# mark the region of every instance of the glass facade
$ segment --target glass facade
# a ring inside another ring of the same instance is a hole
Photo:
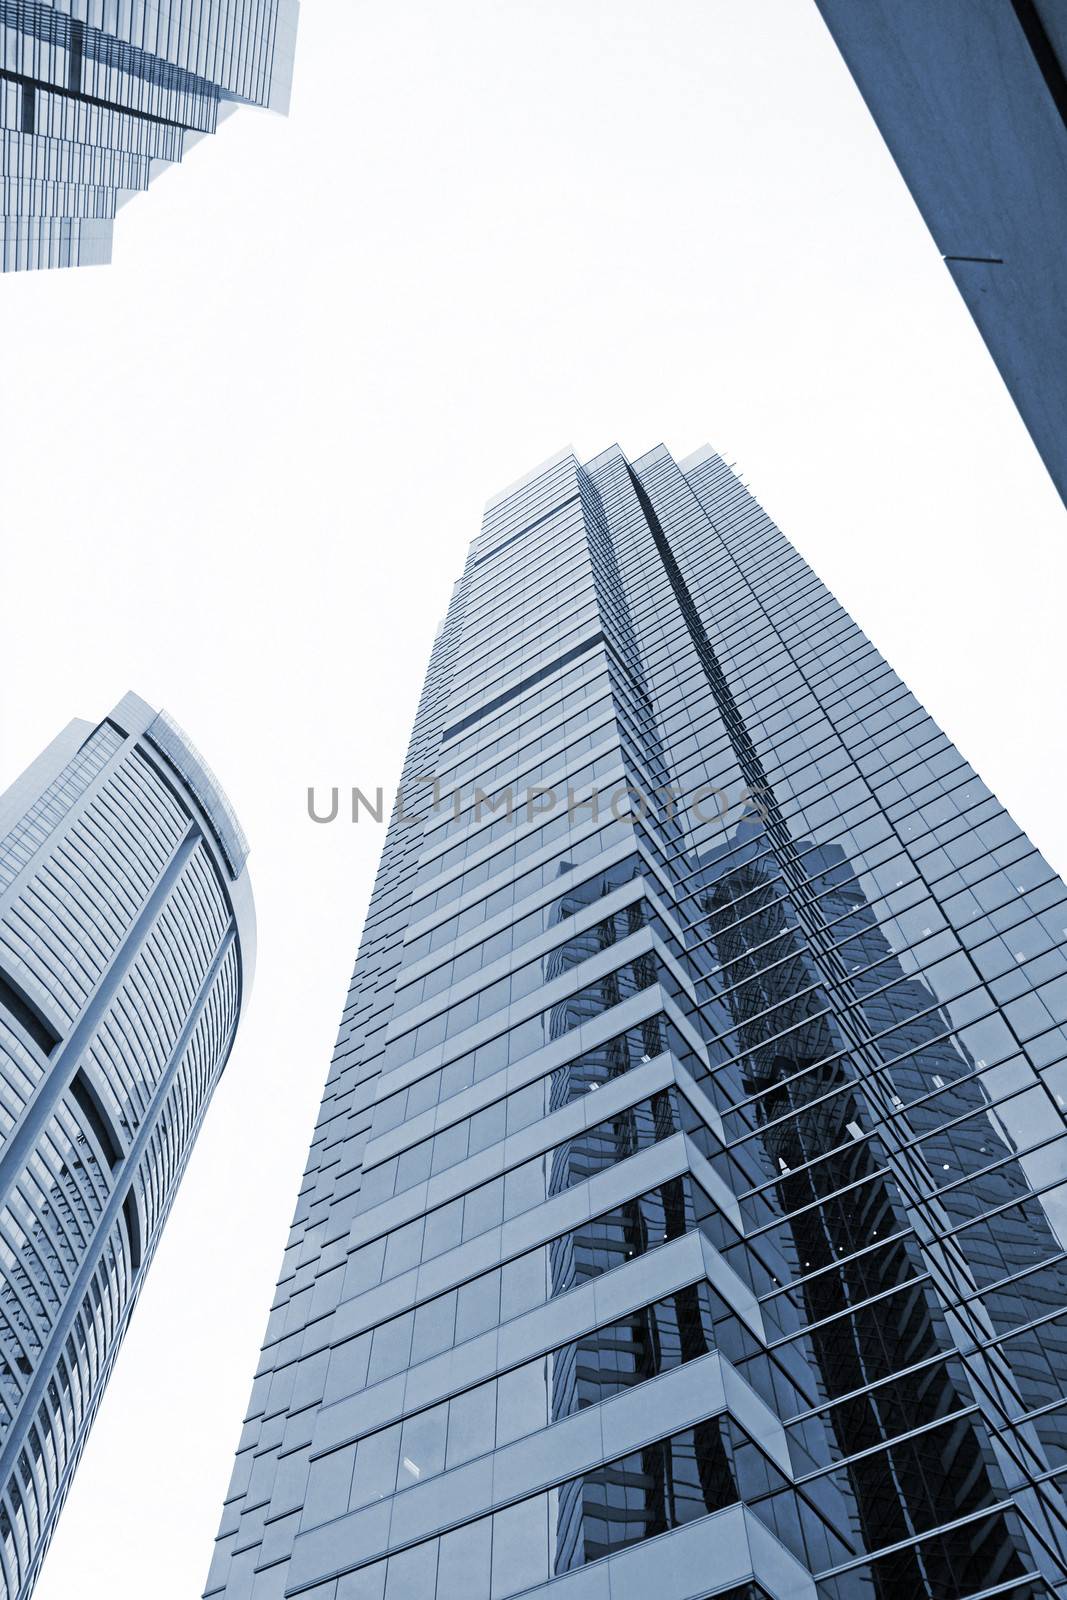
[[[713,1595],[831,1600],[1050,1600],[1067,1584],[1063,1474],[1067,1461],[1067,1138],[1067,890],[718,455],[703,450],[679,465],[660,447],[632,464],[614,447],[584,465],[566,452],[490,504],[435,645],[344,1014],[205,1591],[212,1600],[502,1600],[550,1593],[571,1600],[702,1600]]]
[[[0,1589],[6,1600],[25,1600],[32,1589],[118,1348],[210,1098],[232,1045],[254,965],[254,917],[245,861],[247,847],[221,790],[173,721],[130,694],[97,726],[73,722],[0,800],[0,1433]]]
[[[180,160],[187,142],[215,130],[221,115],[239,103],[285,110],[288,104],[299,0],[39,0],[0,0],[0,182],[4,198],[0,218],[0,266],[6,270],[101,264],[111,260],[113,220],[118,206],[133,191],[143,190],[162,165]]]

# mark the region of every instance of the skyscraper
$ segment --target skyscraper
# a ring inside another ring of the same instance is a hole
[[[287,110],[299,0],[212,0],[194,5],[159,0],[5,0],[0,5],[0,143],[3,204],[0,220],[0,264],[4,270],[103,264],[111,260],[113,221],[118,206],[204,134],[215,132],[219,117],[239,103]]]
[[[254,968],[254,918],[243,835],[217,782],[173,719],[130,694],[98,726],[74,720],[0,799],[0,1432],[0,1591],[6,1600],[29,1596],[207,1105],[231,1048]]]
[[[290,1236],[205,1594],[216,1600],[498,1600],[551,1593],[567,1600],[1042,1598],[1064,1593],[1067,1523],[1059,1480],[1067,1450],[1066,1138],[1067,890],[718,455],[706,450],[677,465],[662,447],[631,463],[614,447],[584,465],[566,452],[490,504],[435,643]]]
[[[1067,9],[1061,0],[886,0],[815,0],[1061,495],[1067,503],[1067,441],[1062,419],[1067,411],[1067,254],[1062,247],[1067,225]]]

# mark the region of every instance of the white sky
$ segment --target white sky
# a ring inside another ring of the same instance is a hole
[[[1067,519],[996,372],[810,0],[304,0],[291,118],[243,111],[120,214],[112,268],[6,278],[1,286],[5,656],[0,784],[6,784],[73,714],[97,720],[129,686],[172,711],[220,774],[250,835],[261,948],[253,1003],[195,1152],[44,1569],[36,1600],[188,1600],[200,1591],[383,833],[370,822],[317,827],[306,820],[306,786],[394,784],[434,631],[487,497],[568,442],[587,458],[616,439],[634,455],[662,440],[680,456],[707,439],[722,451],[1056,865],[1067,865],[1060,738]]]

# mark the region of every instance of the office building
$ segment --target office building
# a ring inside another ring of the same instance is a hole
[[[254,918],[243,835],[216,780],[175,722],[131,693],[99,725],[74,720],[0,799],[0,1479],[0,1593],[8,1600],[24,1600],[31,1592],[122,1338],[210,1099],[232,1046],[254,965]],[[122,1480],[115,1482],[116,1526],[121,1524]]]
[[[193,5],[173,0],[6,0],[0,6],[0,179],[4,201],[0,215],[0,268],[10,270],[102,264],[111,260],[114,219],[119,206],[205,134],[214,133],[221,117],[241,104],[284,110],[288,107],[299,0],[211,0]]]
[[[433,651],[290,1234],[206,1589],[209,1600],[557,1600],[941,1600],[1062,1595],[1067,1541],[1061,1478],[1067,1453],[1066,889],[964,760],[719,457],[706,449],[679,464],[661,447],[632,463],[614,447],[583,465],[568,451],[489,504]]]

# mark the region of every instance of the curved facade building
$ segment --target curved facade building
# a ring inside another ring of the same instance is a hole
[[[118,1347],[208,1103],[233,1043],[254,963],[254,918],[243,835],[216,781],[176,723],[128,694],[99,725],[73,721],[0,800],[0,1591],[7,1600],[30,1594]]]

